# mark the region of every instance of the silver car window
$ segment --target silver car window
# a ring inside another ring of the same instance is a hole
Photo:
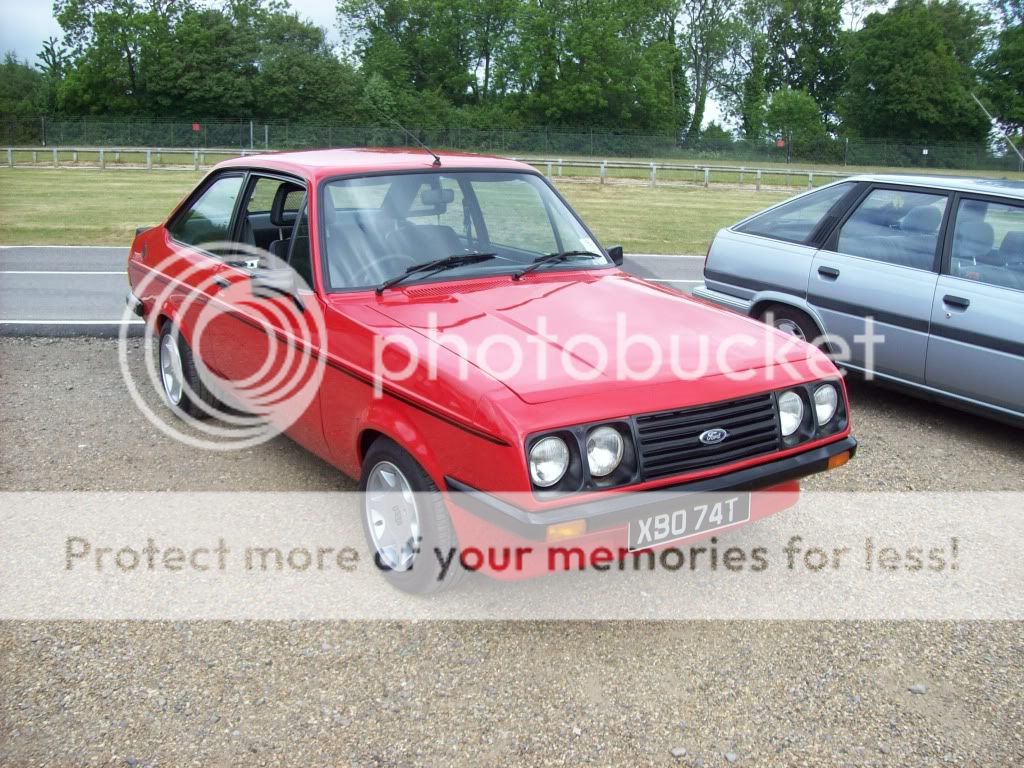
[[[784,203],[750,219],[736,227],[736,231],[792,242],[802,243],[808,239],[825,216],[854,186],[850,183],[840,183],[806,194]]]
[[[960,201],[955,222],[951,248],[950,275],[998,286],[1024,290],[1024,206],[1002,203],[965,199]]]
[[[926,270],[933,270],[941,225],[948,199],[945,195],[890,189],[876,189],[871,191],[843,225],[839,234],[837,250],[842,253],[897,265]]]

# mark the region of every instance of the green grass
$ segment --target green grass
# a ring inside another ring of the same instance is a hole
[[[160,222],[177,202],[194,186],[202,174],[186,171],[104,170],[25,168],[0,168],[0,244],[128,245],[136,227]],[[627,252],[702,254],[718,229],[788,196],[788,192],[709,188],[677,188],[572,183],[566,179],[557,186],[605,245],[622,244]]]
[[[189,171],[181,171],[33,169],[0,169],[0,244],[129,245],[137,226],[151,225],[164,219],[171,209],[195,184],[202,175]]]

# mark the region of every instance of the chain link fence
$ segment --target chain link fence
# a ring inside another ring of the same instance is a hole
[[[687,143],[678,136],[627,131],[608,132],[592,129],[538,128],[522,130],[477,128],[456,126],[444,128],[409,127],[410,132],[429,147],[514,155],[540,155],[546,157],[613,157],[737,164],[800,164],[805,167],[839,167],[973,170],[991,172],[1024,171],[1017,155],[986,143],[925,143],[874,139],[841,139],[823,138],[813,141],[733,141],[721,138]],[[297,149],[349,146],[370,147],[408,146],[414,142],[400,128],[240,121],[193,121],[84,118],[71,120],[0,117],[0,146],[153,147],[180,148]]]

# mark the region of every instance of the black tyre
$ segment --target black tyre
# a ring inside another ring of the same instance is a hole
[[[219,403],[203,382],[196,365],[191,349],[174,324],[168,320],[163,323],[160,330],[158,345],[158,370],[165,399],[169,406],[181,415],[202,419],[208,418],[211,414],[200,404],[205,403],[208,408],[216,409]]]
[[[367,451],[359,484],[363,531],[378,570],[392,585],[405,592],[420,594],[434,593],[449,588],[460,581],[465,571],[460,562],[458,545],[449,515],[436,485],[412,457],[391,440],[383,437],[377,439]]]
[[[821,348],[825,349],[827,345],[820,341],[821,333],[818,327],[812,318],[804,312],[793,307],[781,304],[770,304],[761,311],[758,317],[763,322],[775,328]]]

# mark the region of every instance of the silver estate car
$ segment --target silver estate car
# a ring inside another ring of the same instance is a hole
[[[716,234],[704,266],[704,283],[693,291],[695,296],[770,322],[779,328],[829,348],[844,367],[955,405],[1019,424],[1024,423],[1024,182],[943,177],[873,175],[856,177],[810,191],[750,217]],[[868,332],[885,338],[873,344],[865,338]]]

